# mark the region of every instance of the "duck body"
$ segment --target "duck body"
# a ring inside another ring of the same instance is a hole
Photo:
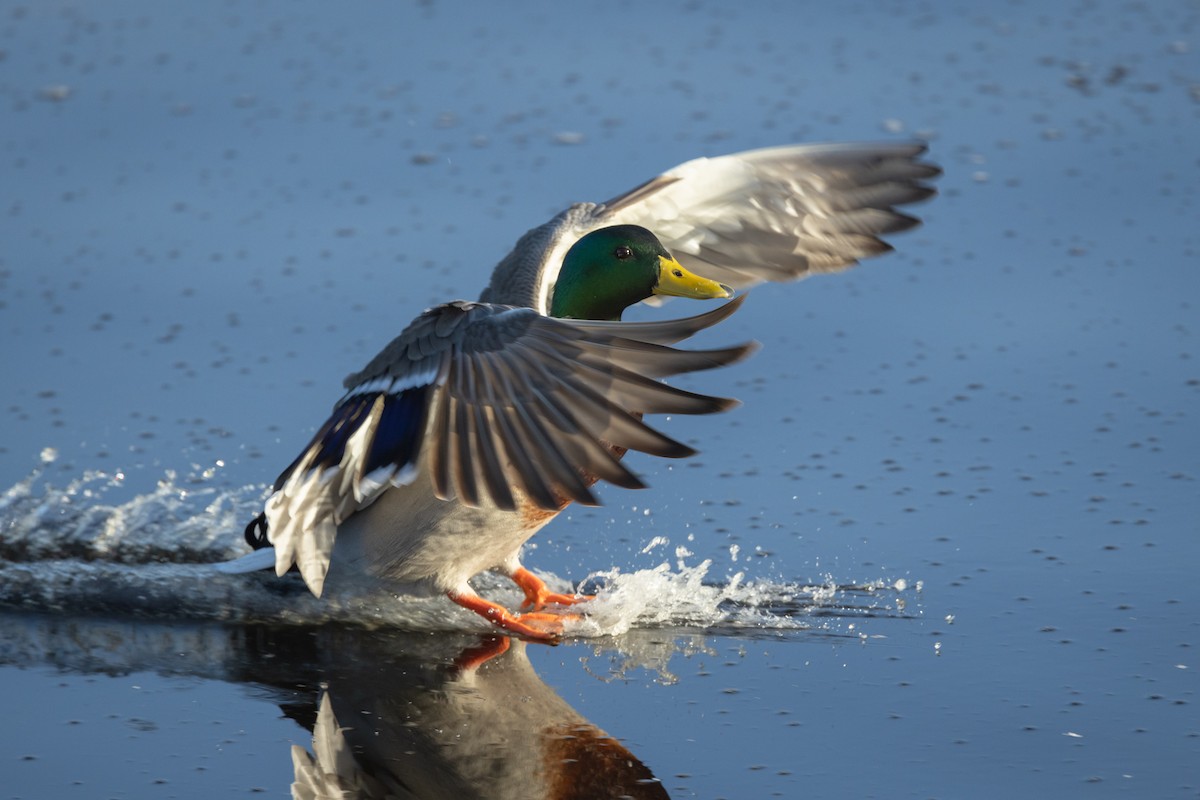
[[[382,493],[375,502],[348,517],[338,527],[325,584],[335,589],[354,585],[364,579],[387,582],[398,592],[415,595],[450,594],[470,596],[469,578],[488,570],[498,570],[511,577],[520,569],[519,554],[524,543],[559,513],[541,509],[529,502],[512,511],[501,508],[485,498],[478,506],[438,498],[429,470],[420,470],[411,484],[394,487]],[[481,533],[486,531],[486,544],[481,546]]]
[[[577,597],[554,594],[519,562],[521,546],[571,502],[598,503],[590,487],[600,479],[631,489],[645,486],[620,460],[629,448],[668,458],[695,452],[644,423],[643,414],[705,414],[728,409],[736,402],[673,389],[660,381],[671,375],[723,366],[748,356],[754,345],[695,352],[672,346],[734,313],[744,297],[694,317],[647,323],[619,322],[625,307],[657,296],[730,297],[734,288],[839,270],[891,248],[878,236],[911,228],[918,221],[892,208],[932,196],[926,182],[939,170],[919,160],[923,145],[794,145],[688,162],[606,203],[578,203],[523,236],[496,268],[478,303],[459,301],[428,309],[361,371],[346,378],[347,393],[304,451],[277,480],[256,534],[247,528],[247,540],[264,550],[225,571],[246,571],[272,558],[278,575],[296,566],[317,596],[330,586],[380,581],[404,593],[440,592],[504,629],[530,638],[553,639],[561,618],[538,612],[547,603],[571,604]],[[508,574],[522,589],[532,613],[517,615],[474,594],[469,579],[489,568]]]
[[[562,319],[515,306],[459,301],[429,308],[364,368],[346,379],[347,393],[298,458],[278,478],[263,515],[267,541],[247,535],[282,575],[295,565],[314,594],[320,596],[331,583],[341,589],[375,581],[401,593],[440,592],[505,629],[532,638],[554,638],[562,618],[536,610],[548,603],[572,604],[577,598],[553,593],[518,561],[520,546],[571,501],[598,504],[590,488],[600,478],[635,489],[644,484],[619,461],[628,448],[671,458],[695,452],[642,422],[643,413],[710,413],[732,407],[734,401],[682,391],[658,382],[660,377],[726,365],[747,356],[753,345],[703,351],[680,350],[670,346],[727,317],[742,303],[740,298],[696,317],[652,323],[621,323],[622,308],[654,293],[699,297],[729,296],[729,288],[687,273],[649,232],[637,226],[608,226],[585,235],[568,252],[560,282],[574,288],[556,291],[554,305]],[[474,593],[468,577],[496,567],[519,583],[533,612],[519,617]],[[596,321],[569,318],[576,315],[606,317]]]

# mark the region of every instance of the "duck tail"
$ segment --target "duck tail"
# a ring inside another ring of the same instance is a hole
[[[244,536],[245,540],[250,547],[256,551],[266,547],[271,546],[268,536],[268,524],[265,512],[260,512],[246,527],[244,531]]]

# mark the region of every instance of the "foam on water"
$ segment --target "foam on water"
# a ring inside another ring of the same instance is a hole
[[[117,500],[127,492],[122,475],[90,470],[58,487],[36,471],[0,495],[0,606],[30,610],[178,620],[314,625],[332,622],[410,630],[482,631],[489,628],[484,621],[440,598],[400,597],[382,589],[371,593],[333,593],[314,599],[296,575],[279,579],[271,572],[227,576],[212,565],[244,554],[243,525],[261,509],[265,488],[256,484],[230,489],[216,486],[216,471],[208,468],[185,476],[167,473],[152,491]],[[675,562],[627,572],[615,569],[592,573],[580,586],[596,598],[564,611],[564,632],[575,637],[619,636],[633,629],[667,628],[735,632],[781,632],[834,627],[832,622],[867,616],[906,616],[906,597],[914,593],[903,581],[838,586],[830,576],[818,585],[747,579],[742,572],[722,581],[709,580],[711,561],[690,564],[677,550]],[[480,593],[515,609],[522,595],[508,579],[488,573],[472,581]],[[546,575],[551,589],[568,592],[575,588],[564,579]],[[653,546],[669,545],[667,537],[657,537]]]

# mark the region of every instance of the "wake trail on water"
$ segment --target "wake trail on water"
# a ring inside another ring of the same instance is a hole
[[[57,486],[37,470],[0,494],[0,607],[25,611],[116,616],[161,620],[308,625],[336,623],[414,631],[487,631],[488,623],[440,598],[415,598],[385,591],[332,593],[315,599],[295,574],[278,578],[270,571],[230,576],[213,567],[247,552],[242,533],[246,522],[260,511],[267,492],[265,486],[219,487],[211,469],[183,476],[168,471],[151,492],[131,494],[122,474],[90,470]],[[616,568],[592,573],[578,587],[596,598],[564,611],[564,633],[569,636],[598,637],[624,634],[632,629],[675,628],[733,633],[780,632],[845,627],[847,618],[912,616],[908,607],[921,587],[902,580],[840,585],[828,577],[816,585],[746,578],[742,572],[720,581],[710,579],[711,561],[688,565],[680,561],[626,572]],[[479,593],[514,609],[523,596],[507,578],[486,572],[471,581]],[[578,588],[559,577],[543,574],[553,591],[568,592]]]

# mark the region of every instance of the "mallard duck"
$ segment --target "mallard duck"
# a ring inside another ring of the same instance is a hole
[[[329,581],[381,580],[405,592],[436,591],[511,633],[551,641],[561,631],[561,617],[539,612],[548,604],[573,605],[580,596],[553,593],[519,561],[521,546],[571,502],[596,504],[590,486],[601,479],[629,489],[645,485],[620,459],[629,448],[668,458],[695,452],[644,423],[642,414],[706,414],[731,408],[736,401],[672,389],[658,379],[734,363],[751,352],[754,344],[692,352],[670,346],[733,314],[745,295],[702,315],[658,322],[621,322],[622,311],[637,302],[663,296],[728,299],[737,288],[840,270],[891,248],[878,237],[914,227],[919,221],[893,208],[930,197],[937,167],[920,161],[921,144],[832,144],[786,146],[689,161],[603,204],[576,204],[523,236],[496,268],[479,302],[450,302],[425,311],[362,370],[345,379],[346,394],[298,458],[278,477],[263,513],[247,529],[247,541],[259,551],[226,568],[237,572],[272,565],[280,576],[295,566],[318,597]],[[503,572],[521,586],[529,613],[517,614],[476,594],[468,580],[489,568]]]

